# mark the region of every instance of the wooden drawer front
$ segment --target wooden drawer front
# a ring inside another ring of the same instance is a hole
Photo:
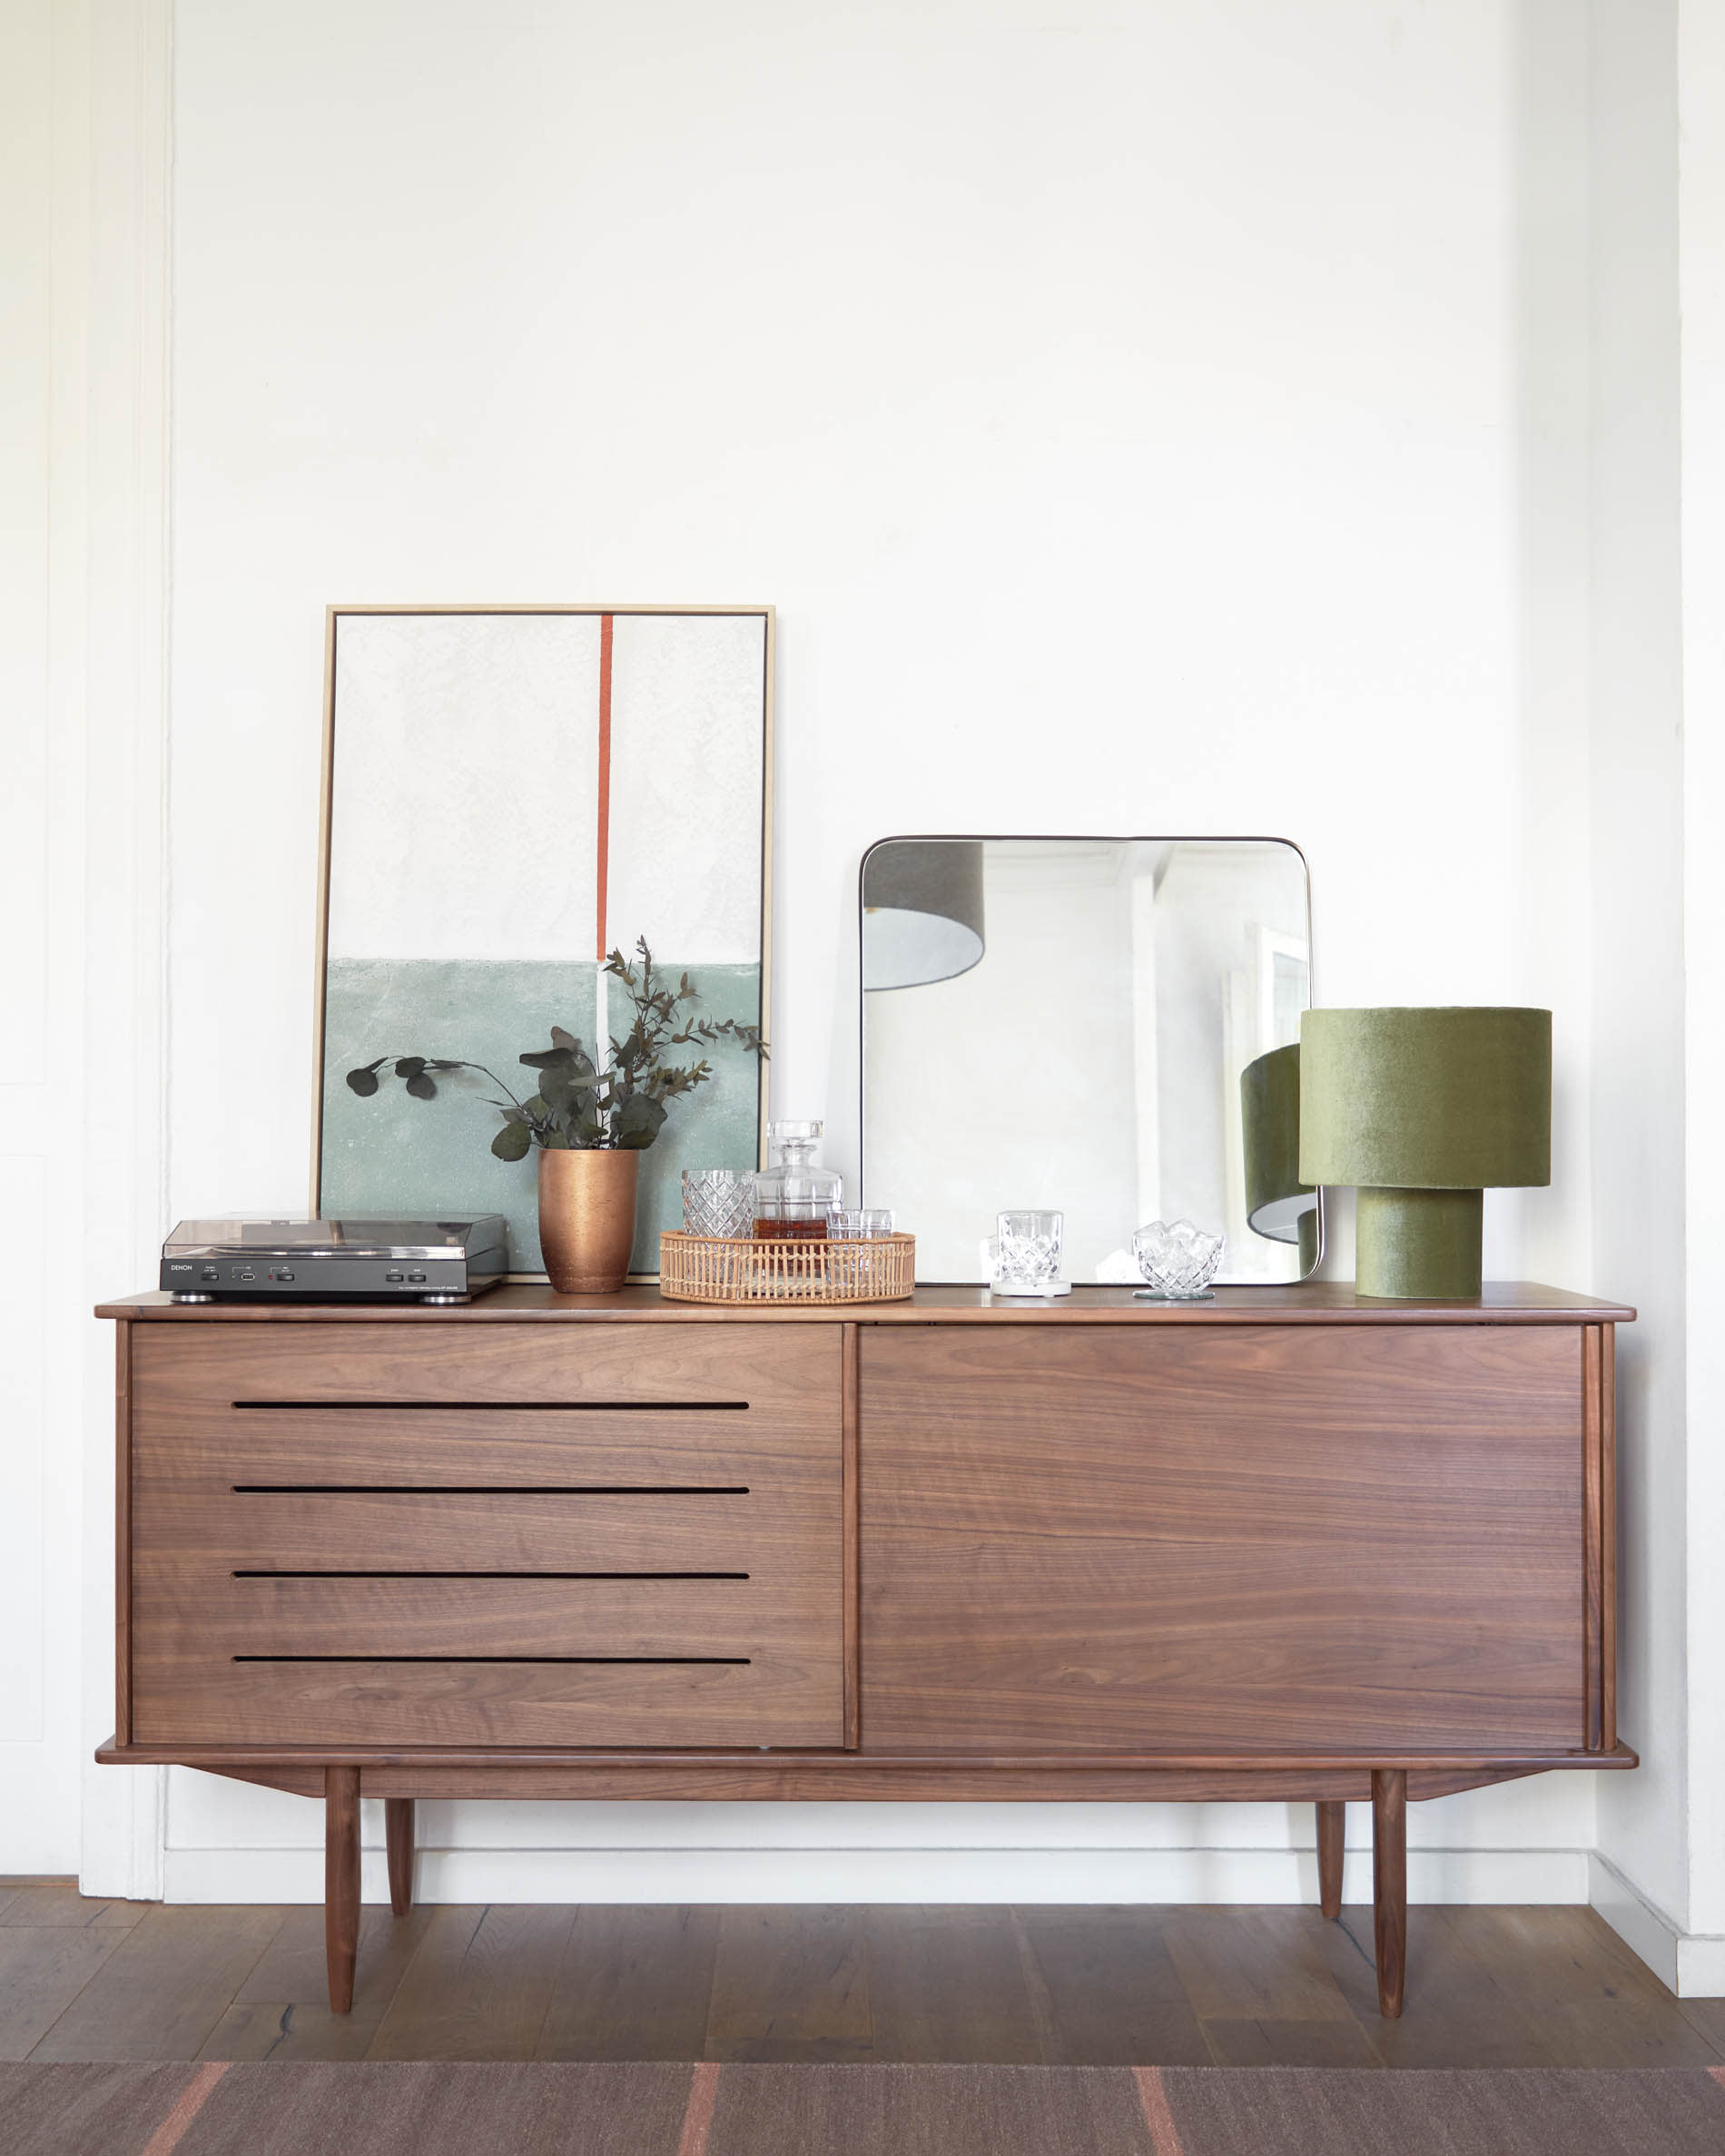
[[[1013,1332],[878,1330],[861,1339],[862,1748],[1198,1750],[1569,1747],[1583,1745],[1582,1349],[1577,1330],[1471,1326],[1038,1328]]]
[[[409,1344],[389,1326],[257,1325],[143,1331],[134,1345],[132,1439],[133,1733],[137,1741],[536,1745],[823,1745],[842,1742],[842,1368],[837,1328],[655,1329],[478,1340],[418,1326]]]

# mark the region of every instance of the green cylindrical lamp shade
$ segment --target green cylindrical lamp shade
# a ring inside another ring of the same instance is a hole
[[[1357,1186],[1356,1285],[1360,1294],[1400,1299],[1474,1298],[1482,1287],[1483,1190],[1492,1186],[1546,1185],[1550,1182],[1551,1013],[1507,1006],[1306,1010],[1302,1020],[1300,1175],[1307,1182]]]
[[[1248,1225],[1259,1236],[1298,1246],[1302,1277],[1314,1271],[1319,1257],[1318,1196],[1315,1186],[1301,1180],[1298,1170],[1300,1120],[1300,1047],[1296,1042],[1261,1055],[1245,1068],[1240,1078],[1246,1207]]]

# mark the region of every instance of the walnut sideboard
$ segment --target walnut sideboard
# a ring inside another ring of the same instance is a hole
[[[1380,2003],[1398,2013],[1404,1989],[1406,1803],[1552,1768],[1634,1767],[1614,1728],[1613,1327],[1634,1313],[1541,1286],[1493,1286],[1475,1303],[1369,1303],[1344,1285],[1309,1285],[1156,1306],[1100,1288],[1053,1307],[994,1304],[983,1291],[932,1288],[891,1306],[740,1310],[667,1304],[650,1287],[588,1299],[508,1287],[463,1308],[179,1306],[151,1294],[101,1308],[118,1324],[117,1730],[102,1761],[182,1765],[324,1799],[330,1996],[350,2007],[359,1915],[359,1798],[384,1798],[392,1902],[409,1905],[415,1797],[1315,1801],[1322,1905],[1339,1908],[1345,1802],[1372,1801]]]

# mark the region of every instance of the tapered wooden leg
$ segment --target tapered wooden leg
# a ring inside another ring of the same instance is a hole
[[[406,1914],[411,1908],[415,1819],[415,1801],[409,1797],[385,1799],[386,1834],[389,1877],[392,1912],[398,1916]]]
[[[1346,1808],[1340,1801],[1320,1801],[1316,1804],[1317,1856],[1322,1915],[1327,1919],[1336,1919],[1340,1914],[1344,1860]]]
[[[1403,2010],[1406,1930],[1406,1778],[1405,1770],[1390,1768],[1373,1771],[1375,1934],[1380,2010],[1385,2017],[1398,2018]]]
[[[330,2012],[344,2014],[351,2010],[360,1915],[360,1770],[354,1767],[326,1767],[326,1818],[325,1890],[326,1954]]]

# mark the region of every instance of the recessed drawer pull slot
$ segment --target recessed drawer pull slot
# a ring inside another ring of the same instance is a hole
[[[357,1495],[507,1496],[561,1497],[569,1496],[666,1496],[687,1497],[749,1495],[749,1485],[649,1485],[607,1484],[574,1485],[332,1484],[271,1483],[231,1486],[234,1493],[296,1495],[319,1494]]]
[[[465,1413],[501,1412],[512,1414],[541,1413],[665,1413],[748,1412],[749,1401],[593,1400],[557,1402],[493,1399],[468,1402],[371,1399],[309,1400],[235,1400],[229,1404],[237,1412],[282,1412],[326,1413],[397,1412],[421,1413]]]
[[[518,1580],[678,1581],[748,1581],[752,1575],[746,1571],[669,1571],[464,1570],[288,1570],[257,1569],[234,1570],[231,1576],[236,1579],[287,1580],[320,1579],[342,1580]]]
[[[535,1656],[509,1655],[424,1656],[383,1654],[281,1655],[232,1655],[232,1662],[252,1664],[461,1664],[559,1666],[717,1666],[749,1667],[752,1658],[705,1656]]]

